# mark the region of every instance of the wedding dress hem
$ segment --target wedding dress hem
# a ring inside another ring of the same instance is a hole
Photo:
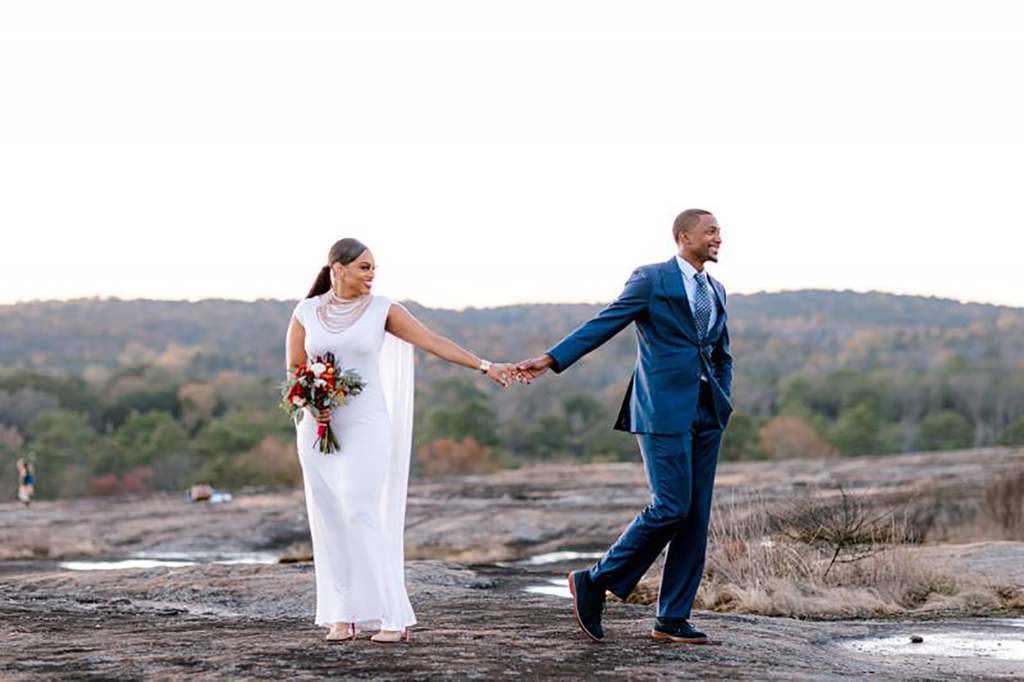
[[[417,620],[414,617],[411,621],[400,624],[396,624],[388,623],[383,615],[372,618],[363,618],[346,616],[328,620],[317,620],[315,624],[320,627],[329,628],[336,624],[346,624],[355,623],[359,631],[374,630],[401,631],[407,628],[411,628],[417,624]]]

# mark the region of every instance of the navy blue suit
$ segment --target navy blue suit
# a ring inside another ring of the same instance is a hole
[[[591,581],[625,599],[664,548],[668,548],[659,597],[658,616],[688,619],[703,570],[712,492],[721,437],[731,413],[732,359],[729,350],[725,292],[721,284],[709,277],[717,307],[717,319],[704,338],[700,338],[675,257],[664,263],[644,266],[634,270],[619,298],[548,351],[555,373],[560,372],[634,322],[638,341],[638,360],[614,428],[637,434],[653,499],[590,572]]]

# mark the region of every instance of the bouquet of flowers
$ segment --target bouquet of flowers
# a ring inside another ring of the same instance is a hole
[[[322,356],[317,356],[306,364],[298,366],[281,386],[282,402],[281,406],[297,422],[303,409],[307,407],[317,412],[339,407],[347,403],[349,397],[358,395],[364,390],[366,383],[358,373],[352,369],[342,371],[337,365],[333,353],[327,353]],[[318,424],[316,445],[323,454],[330,454],[340,448],[340,443],[329,424]]]

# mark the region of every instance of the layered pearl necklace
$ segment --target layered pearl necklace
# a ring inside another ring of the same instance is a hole
[[[332,333],[339,333],[349,328],[359,320],[372,301],[372,295],[364,295],[354,299],[344,299],[337,296],[332,289],[321,295],[316,311],[318,317],[325,328]]]

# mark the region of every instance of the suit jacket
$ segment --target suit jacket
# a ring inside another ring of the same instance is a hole
[[[667,262],[638,267],[632,274],[618,298],[548,351],[555,373],[562,372],[582,357],[604,343],[632,322],[635,323],[639,357],[614,428],[632,433],[677,435],[687,433],[696,417],[702,373],[709,378],[716,416],[723,430],[731,413],[732,361],[729,349],[725,290],[719,282],[708,277],[716,295],[717,321],[704,340],[700,339],[685,291],[679,267],[674,257]]]

